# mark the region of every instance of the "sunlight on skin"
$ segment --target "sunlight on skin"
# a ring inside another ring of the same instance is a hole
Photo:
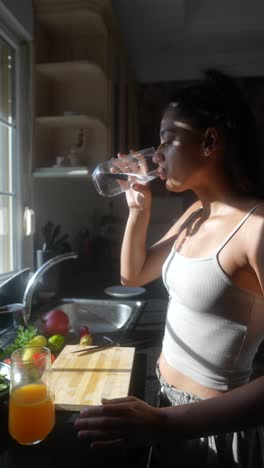
[[[175,179],[173,180],[173,184],[175,187],[179,187],[181,184],[181,182],[175,180]]]
[[[192,131],[193,129],[189,124],[182,122],[178,121],[174,121],[173,124],[174,126],[182,128],[188,130]]]
[[[176,127],[182,128],[186,130],[193,131],[193,127],[190,125],[184,122],[179,121],[175,120],[174,122],[173,120],[173,125]],[[162,119],[161,124],[161,125],[165,123],[167,119]]]
[[[173,140],[172,143],[173,146],[179,146],[180,144],[181,143],[177,140]],[[163,139],[161,139],[161,144],[160,142],[161,145],[165,143],[165,140]]]

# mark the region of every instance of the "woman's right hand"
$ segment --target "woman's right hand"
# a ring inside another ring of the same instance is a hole
[[[127,203],[130,209],[137,209],[141,210],[150,209],[151,205],[152,198],[151,191],[149,187],[146,182],[137,183],[135,178],[131,177],[130,184],[131,188],[125,191]],[[118,158],[114,161],[116,161],[116,165],[123,169],[123,165],[126,160],[127,155],[122,153],[118,153]],[[132,161],[130,161],[129,166],[132,173],[136,173],[137,172],[141,173],[142,169],[142,165],[140,168],[136,163],[136,158],[135,163]],[[136,151],[132,150],[131,149],[130,155]],[[127,169],[126,165],[124,167],[124,173]],[[120,185],[124,183],[120,181]]]
[[[78,438],[81,440],[87,440],[92,448],[102,448],[111,447],[115,448],[138,447],[150,446],[160,440],[160,433],[164,432],[164,426],[166,427],[167,416],[161,414],[160,410],[133,396],[129,396],[124,398],[108,399],[102,399],[102,405],[94,406],[89,406],[80,412],[79,416],[75,421],[74,425],[78,432]]]
[[[125,192],[128,206],[131,209],[146,210],[150,210],[152,198],[151,190],[150,190],[149,186],[145,185],[141,183],[134,183],[130,189]]]

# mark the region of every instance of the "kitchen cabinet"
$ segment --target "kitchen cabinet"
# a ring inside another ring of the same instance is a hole
[[[33,163],[33,174],[37,177],[76,177],[87,176],[99,161],[113,157],[116,151],[125,151],[137,145],[137,91],[135,77],[126,57],[118,27],[111,8],[111,0],[35,0],[34,5],[35,28],[33,80],[34,100]]]

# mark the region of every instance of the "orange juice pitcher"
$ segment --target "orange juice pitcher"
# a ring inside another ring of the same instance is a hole
[[[51,357],[50,350],[45,347],[28,346],[30,347],[19,348],[11,354],[10,396],[9,405],[9,432],[14,439],[21,444],[26,445],[34,445],[44,440],[51,431],[55,423],[54,396],[51,387]]]

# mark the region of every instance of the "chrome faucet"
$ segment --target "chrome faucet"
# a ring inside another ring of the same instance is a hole
[[[24,325],[28,326],[29,321],[31,314],[32,303],[32,299],[36,284],[42,275],[48,270],[56,264],[69,259],[75,259],[79,256],[74,252],[69,252],[62,254],[58,255],[45,262],[41,267],[37,269],[29,281],[26,287],[23,297],[22,304],[18,303],[10,304],[0,307],[0,314],[8,313],[12,313],[22,311]]]

